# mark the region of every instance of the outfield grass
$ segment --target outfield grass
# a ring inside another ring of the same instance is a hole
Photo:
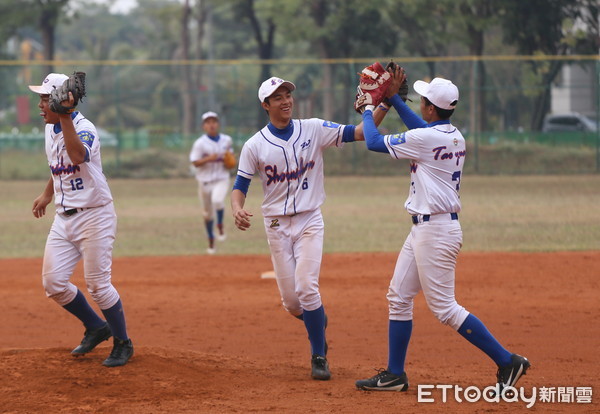
[[[463,210],[460,216],[464,234],[464,251],[547,251],[600,249],[600,175],[577,176],[467,176],[461,183]],[[206,244],[195,181],[189,178],[166,180],[110,180],[119,219],[119,227],[115,249],[115,256],[164,255],[184,255],[204,253]],[[323,207],[326,228],[325,252],[364,251],[399,251],[411,225],[409,217],[403,207],[408,188],[408,174],[395,177],[327,177],[326,182],[327,201]],[[0,181],[3,214],[0,218],[0,257],[34,257],[43,255],[45,241],[53,213],[37,221],[31,214],[31,202],[42,190],[45,181]],[[234,230],[228,206],[226,211],[228,240],[218,248],[221,254],[254,253],[268,253],[260,209],[262,189],[255,179],[250,189],[247,206],[254,214],[253,225],[248,232]]]

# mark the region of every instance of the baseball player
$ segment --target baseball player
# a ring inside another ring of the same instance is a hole
[[[405,391],[408,387],[405,360],[412,329],[413,299],[422,289],[428,306],[441,323],[448,325],[490,357],[497,365],[497,392],[513,386],[531,365],[526,358],[508,351],[497,341],[479,319],[456,302],[454,289],[456,259],[462,244],[462,232],[458,217],[461,207],[459,192],[466,152],[464,139],[460,131],[449,122],[460,97],[458,89],[450,80],[435,78],[431,82],[415,81],[413,88],[421,97],[420,107],[422,119],[410,109],[397,94],[398,87],[406,78],[403,70],[396,67],[388,94],[394,107],[409,130],[404,133],[381,136],[373,120],[372,106],[363,113],[365,139],[369,150],[388,154],[394,159],[410,159],[411,182],[405,208],[412,217],[413,226],[400,252],[387,295],[389,303],[389,351],[387,368],[371,378],[357,381],[357,388],[367,390],[392,391]]]
[[[45,215],[47,206],[54,196],[56,212],[47,240],[43,263],[43,284],[47,295],[80,320],[85,327],[83,341],[71,352],[75,356],[80,356],[93,350],[97,345],[113,336],[113,349],[102,365],[113,367],[126,364],[133,354],[133,345],[127,334],[125,318],[119,294],[111,283],[112,250],[116,232],[117,221],[111,193],[102,170],[100,150],[100,138],[94,125],[78,111],[64,114],[50,110],[51,92],[61,87],[68,76],[51,72],[39,86],[29,86],[30,90],[39,94],[40,115],[46,124],[45,131],[45,147],[51,176],[43,192],[34,200],[32,210],[34,217],[39,218]],[[84,265],[84,275],[88,291],[106,319],[102,319],[89,305],[84,295],[70,280],[74,267],[81,259]],[[60,102],[63,107],[74,107],[73,93],[69,92],[69,100]]]
[[[223,159],[225,152],[232,152],[232,137],[219,133],[220,125],[217,113],[210,111],[202,114],[202,126],[205,133],[195,141],[190,153],[190,161],[195,168],[196,178],[198,182],[198,194],[203,206],[203,213],[208,239],[207,254],[215,254],[214,216],[216,210],[217,226],[217,232],[216,239],[223,242],[226,238],[223,225],[224,211],[224,201],[230,185],[230,178],[228,170],[224,166]]]
[[[317,380],[329,380],[331,376],[326,356],[327,350],[325,335],[326,317],[319,290],[319,277],[323,246],[324,226],[320,206],[325,201],[323,167],[323,150],[329,147],[342,147],[344,143],[363,139],[362,125],[341,125],[320,119],[292,119],[294,100],[291,92],[295,90],[294,83],[275,77],[263,81],[258,91],[258,97],[269,118],[269,123],[246,142],[241,151],[236,181],[231,195],[232,213],[237,227],[244,231],[250,227],[251,213],[244,209],[245,198],[252,178],[257,172],[261,180],[264,196],[262,207],[265,228],[277,282],[284,308],[295,317],[304,321],[311,347],[311,377]],[[379,123],[384,116],[378,110],[375,117]]]

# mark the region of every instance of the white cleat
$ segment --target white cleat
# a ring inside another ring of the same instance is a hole
[[[224,234],[220,234],[216,236],[217,241],[222,242],[226,240],[227,238],[226,234],[222,233]]]
[[[214,248],[207,248],[206,253],[210,255],[214,255],[216,253],[216,249]]]

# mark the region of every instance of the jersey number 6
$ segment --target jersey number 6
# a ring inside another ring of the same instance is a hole
[[[304,190],[308,189],[308,184],[307,179],[306,177],[303,181],[302,185],[302,189]]]

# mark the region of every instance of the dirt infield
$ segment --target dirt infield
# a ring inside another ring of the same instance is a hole
[[[145,258],[119,258],[114,261],[114,281],[121,294],[136,352],[128,366],[110,369],[100,365],[110,350],[108,341],[86,357],[74,358],[68,353],[81,340],[82,326],[43,294],[40,278],[41,259],[0,259],[0,413],[115,413],[288,412],[292,413],[493,412],[600,412],[599,352],[600,318],[598,303],[600,251],[552,253],[464,253],[458,257],[457,300],[482,320],[508,349],[528,356],[533,368],[520,382],[529,398],[534,387],[584,387],[593,387],[592,403],[537,403],[527,411],[524,401],[458,403],[452,394],[444,404],[440,389],[432,391],[433,403],[418,402],[417,385],[422,384],[476,386],[481,389],[495,381],[495,367],[489,359],[449,328],[441,325],[429,312],[421,294],[416,303],[414,329],[406,366],[411,386],[407,393],[371,393],[354,390],[354,380],[375,374],[373,369],[385,366],[387,355],[387,287],[397,254],[331,254],[324,257],[320,287],[329,319],[328,338],[332,381],[324,382],[310,380],[309,346],[302,323],[286,314],[281,307],[275,280],[259,278],[261,273],[271,269],[269,256],[196,256]],[[84,288],[80,267],[72,281]]]

